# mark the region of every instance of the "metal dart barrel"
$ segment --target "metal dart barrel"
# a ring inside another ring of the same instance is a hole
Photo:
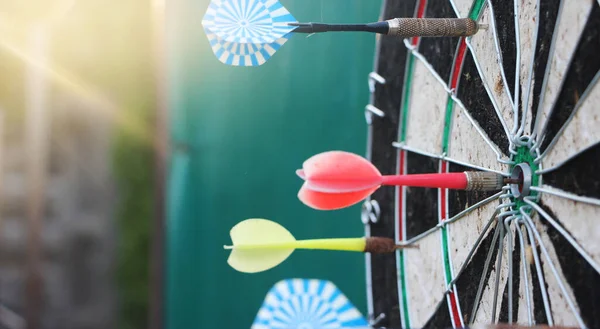
[[[474,35],[478,31],[479,27],[477,23],[473,20],[468,18],[394,18],[387,21],[389,28],[387,35],[402,37],[461,37]]]
[[[467,185],[465,190],[478,191],[496,191],[501,189],[507,182],[504,176],[495,173],[489,172],[467,171],[463,173],[465,173],[467,180]]]

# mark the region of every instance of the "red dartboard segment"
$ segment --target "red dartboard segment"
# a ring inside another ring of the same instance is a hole
[[[462,65],[463,64],[466,53],[467,47],[465,38],[461,38],[457,55],[455,62],[455,68],[452,74],[451,84],[450,85],[453,90],[457,87]],[[456,65],[459,64],[458,66]]]

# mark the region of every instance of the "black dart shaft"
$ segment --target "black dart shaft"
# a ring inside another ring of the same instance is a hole
[[[335,24],[313,23],[288,23],[288,25],[298,27],[292,32],[299,33],[345,32],[368,32],[388,35],[400,37],[448,37],[469,36],[475,34],[478,30],[479,26],[474,20],[467,18],[396,18],[385,21],[365,24]]]
[[[297,26],[299,27],[292,32],[299,33],[311,33],[334,32],[369,32],[381,34],[388,34],[389,29],[389,25],[387,21],[383,22],[380,22],[364,24],[336,24],[314,23],[288,23],[288,25],[293,26]]]

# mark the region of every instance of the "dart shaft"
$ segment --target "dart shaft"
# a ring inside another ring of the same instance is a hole
[[[337,238],[335,239],[313,239],[284,242],[256,244],[242,244],[227,248],[225,249],[251,250],[266,249],[274,250],[277,249],[302,249],[325,250],[332,250],[347,251],[364,252],[366,244],[366,238]]]
[[[422,174],[396,175],[382,176],[382,185],[440,188],[467,190],[489,191],[500,190],[505,183],[504,177],[498,174],[489,172],[473,172],[468,172],[451,173],[435,174]]]
[[[474,20],[467,18],[396,18],[385,21],[365,24],[336,24],[312,23],[287,23],[291,26],[298,26],[291,32],[298,33],[306,33],[339,32],[343,31],[352,32],[368,32],[381,34],[385,34],[398,37],[449,37],[470,36],[474,34],[478,31],[478,25]]]
[[[380,22],[365,24],[333,24],[317,23],[311,22],[309,23],[288,23],[288,25],[298,27],[291,32],[298,33],[312,33],[335,32],[369,32],[383,34],[387,34],[389,30],[389,22]]]
[[[467,177],[464,173],[448,173],[444,174],[422,174],[400,175],[395,175],[383,176],[383,185],[393,185],[419,187],[439,188],[460,189],[466,189],[468,184]]]

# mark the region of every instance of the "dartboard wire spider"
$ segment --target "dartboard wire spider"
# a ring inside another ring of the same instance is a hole
[[[483,132],[481,127],[477,124],[461,100],[457,96],[454,90],[448,86],[448,85],[440,76],[424,56],[418,51],[416,46],[410,43],[409,39],[404,39],[405,46],[411,54],[415,56],[443,87],[448,94],[456,104],[458,104],[464,114],[481,137],[496,155],[496,160],[500,163],[512,165],[514,161],[507,159],[503,159],[502,153],[497,148],[487,135]],[[512,143],[512,139],[500,114],[496,113],[503,124],[505,132],[508,137],[509,143]]]

